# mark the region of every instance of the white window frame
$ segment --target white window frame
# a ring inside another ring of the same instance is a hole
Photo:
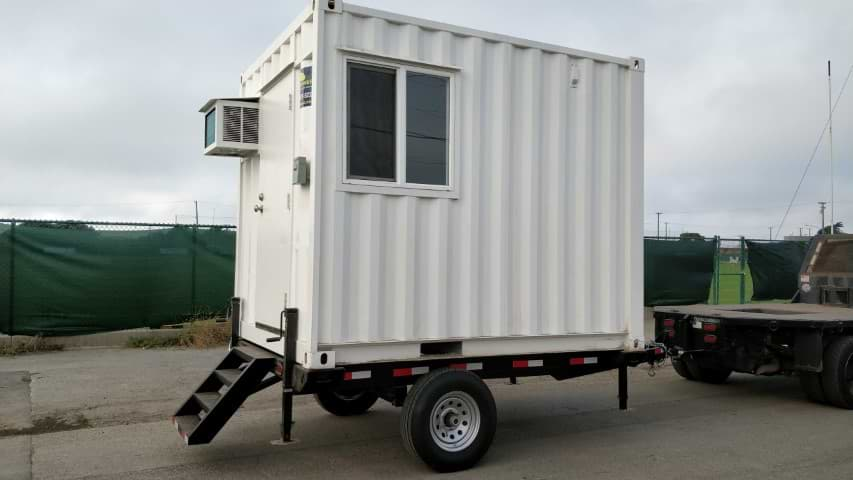
[[[338,190],[352,192],[442,198],[458,198],[458,182],[459,172],[457,162],[456,108],[457,76],[453,68],[410,63],[399,59],[390,59],[379,57],[347,54],[342,56],[341,90],[343,94],[343,107],[340,114],[341,148],[338,182]],[[396,76],[395,123],[395,179],[390,181],[348,178],[348,117],[349,99],[348,70],[350,62],[394,70]],[[437,185],[410,183],[406,181],[406,94],[407,72],[411,71],[446,78],[448,82],[447,103],[447,136],[447,185]]]

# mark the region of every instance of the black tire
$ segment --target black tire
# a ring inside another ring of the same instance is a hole
[[[368,410],[376,403],[378,396],[376,392],[368,390],[359,390],[343,389],[336,391],[325,390],[314,394],[315,399],[321,407],[328,412],[338,416],[350,416],[363,414]]]
[[[801,387],[809,400],[813,402],[823,404],[827,403],[826,397],[823,389],[821,375],[820,373],[799,372],[799,376]]]
[[[853,337],[843,337],[832,343],[825,351],[823,365],[824,367],[821,380],[826,400],[837,407],[847,409],[853,409]]]
[[[694,380],[694,378],[687,367],[682,359],[673,357],[671,360],[673,368],[676,372],[679,375],[685,379],[690,380]]]
[[[404,403],[401,417],[400,430],[406,450],[417,456],[437,472],[450,472],[463,470],[472,467],[485,455],[491,445],[496,428],[497,416],[494,399],[489,389],[477,375],[469,371],[445,369],[440,369],[429,373],[417,381],[410,391]]]
[[[728,379],[733,370],[720,367],[701,366],[697,360],[693,358],[688,358],[683,360],[687,368],[692,377],[697,381],[712,384],[722,384]]]

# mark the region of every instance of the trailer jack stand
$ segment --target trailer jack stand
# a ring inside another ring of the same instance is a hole
[[[285,331],[284,364],[282,374],[282,416],[280,432],[280,440],[272,443],[284,445],[295,442],[292,436],[292,428],[295,422],[293,420],[294,373],[296,353],[296,341],[298,333],[298,310],[294,308],[287,308],[284,313],[285,321]]]
[[[618,368],[618,385],[619,407],[620,410],[627,410],[628,390],[627,368],[627,364],[623,360],[620,364]]]

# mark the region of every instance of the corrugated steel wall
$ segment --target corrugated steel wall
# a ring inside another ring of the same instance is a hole
[[[642,322],[642,81],[632,84],[630,67],[500,42],[344,13],[325,15],[322,49],[322,179],[320,269],[319,344],[371,341],[627,332],[633,319]],[[336,189],[341,136],[338,126],[343,106],[341,55],[336,47],[355,48],[386,55],[460,67],[456,111],[461,169],[458,199],[438,199],[341,192]],[[580,81],[577,88],[570,88],[571,65],[576,65]],[[631,338],[642,338],[642,328],[636,329]]]

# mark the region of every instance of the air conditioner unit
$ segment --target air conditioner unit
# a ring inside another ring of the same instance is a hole
[[[259,141],[259,113],[258,98],[227,98],[209,100],[199,111],[204,114],[204,154],[214,156],[250,156],[257,152]]]

